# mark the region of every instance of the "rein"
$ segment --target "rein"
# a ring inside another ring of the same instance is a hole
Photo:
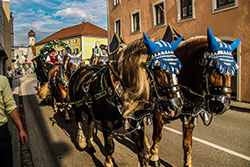
[[[121,105],[118,99],[119,99],[121,95],[118,95],[116,91],[112,90],[109,90],[110,87],[107,88],[109,89],[105,89],[104,73],[105,74],[110,68],[111,73],[118,79],[120,83],[124,86],[123,82],[119,76],[115,71],[110,63],[107,63],[107,66],[102,67],[101,69],[94,73],[88,81],[83,84],[82,85],[82,89],[85,93],[85,95],[79,100],[72,103],[76,105],[74,106],[77,108],[84,104],[87,106],[91,116],[92,116],[93,120],[96,124],[101,126],[103,130],[114,135],[121,136],[125,136],[130,134],[134,132],[141,127],[140,126],[140,125],[143,120],[144,116],[138,118],[134,117],[129,117],[124,120],[130,119],[136,121],[136,126],[132,128],[132,130],[125,132],[118,132],[114,130],[110,130],[106,128],[102,127],[100,121],[96,120],[94,114],[92,106],[92,104],[94,100],[98,100],[102,98],[106,98],[105,99],[112,107],[116,107],[118,111],[122,117],[123,113],[121,109]],[[93,95],[90,95],[89,90],[90,85],[99,75],[100,77],[100,82],[101,92],[99,92]],[[114,96],[118,97],[113,101],[110,101],[107,95],[109,95],[109,92],[114,92]]]
[[[231,93],[231,89],[230,87],[222,86],[214,86],[211,82],[209,78],[209,67],[210,61],[208,60],[208,56],[205,49],[205,53],[202,59],[202,63],[200,64],[204,67],[203,74],[203,81],[202,86],[205,94],[203,95],[200,94],[193,91],[189,88],[185,86],[181,85],[180,86],[183,90],[187,91],[191,94],[196,96],[202,100],[201,104],[197,105],[197,104],[189,100],[185,97],[183,95],[184,101],[184,106],[186,107],[193,108],[193,110],[185,113],[182,115],[190,115],[194,117],[198,115],[200,115],[204,125],[208,126],[211,124],[214,114],[210,109],[209,104],[210,101],[216,101],[221,102],[224,106],[223,110],[218,114],[222,114],[229,108],[226,105],[230,104],[230,98],[226,96],[220,94],[227,94]],[[212,115],[209,119],[208,114]]]
[[[171,105],[175,106],[178,109],[180,101],[178,100],[181,98],[177,97],[169,99],[165,99],[160,95],[156,85],[158,85],[157,84],[152,73],[152,72],[149,67],[147,63],[142,63],[142,64],[145,68],[149,76],[151,85],[151,89],[153,90],[151,93],[151,100],[149,101],[153,101],[148,103],[148,109],[151,110],[156,106],[161,114],[164,113],[164,115],[168,117],[163,110],[163,108],[161,104],[162,102],[170,106]],[[178,87],[180,86],[178,85],[171,85],[162,91],[165,93],[175,93],[180,91]],[[156,98],[154,98],[154,93],[156,96]]]

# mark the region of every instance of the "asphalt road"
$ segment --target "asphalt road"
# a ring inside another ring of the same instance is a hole
[[[33,162],[36,167],[52,167],[56,166],[69,167],[101,167],[105,159],[103,149],[103,137],[101,132],[99,131],[96,137],[94,137],[96,153],[91,154],[86,151],[81,151],[77,149],[75,140],[77,131],[75,122],[65,125],[62,114],[53,112],[51,107],[41,105],[35,89],[36,83],[36,79],[34,75],[27,75],[21,79],[21,91],[30,144],[30,149],[32,154]],[[231,110],[222,115],[214,118],[212,124],[208,127],[204,126],[200,119],[193,133],[193,167],[250,167],[250,113]],[[163,132],[163,136],[159,146],[159,151],[161,166],[166,167],[179,167],[183,166],[183,153],[182,146],[181,121],[177,120],[165,125]],[[137,157],[134,143],[128,138],[123,138],[115,137],[115,151],[113,156],[116,166],[123,167],[137,167]],[[147,126],[146,133],[151,144],[152,126]]]

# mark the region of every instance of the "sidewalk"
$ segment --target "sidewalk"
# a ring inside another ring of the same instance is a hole
[[[250,112],[250,103],[235,101],[231,101],[230,109],[231,109],[243,112]]]
[[[18,130],[12,121],[9,121],[8,120],[8,124],[10,132],[12,137],[12,141],[13,157],[13,166],[15,167],[19,167],[22,165],[20,164],[21,158],[21,154],[20,148],[21,150],[20,143],[19,134]],[[19,86],[20,82],[19,78],[22,76],[18,76],[13,79],[13,88],[12,90],[14,98],[18,107],[19,107]],[[10,118],[8,119],[10,120]]]

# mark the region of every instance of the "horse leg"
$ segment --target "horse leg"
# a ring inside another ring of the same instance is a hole
[[[65,116],[64,114],[65,118],[65,123],[71,123],[71,119],[69,113],[69,109],[67,105],[65,108]]]
[[[145,131],[144,133],[144,142],[147,149],[150,150],[151,146],[146,135],[145,136]],[[147,124],[148,126],[147,122],[146,118],[145,120],[144,118],[144,125]],[[144,130],[145,130],[145,129],[144,128]]]
[[[195,126],[193,123],[193,119],[195,119],[194,117],[190,116],[185,118],[185,116],[184,116],[182,121],[183,123],[183,141],[184,157],[184,166],[187,167],[192,167],[192,158],[191,154],[192,150],[192,133]],[[188,118],[187,119],[187,120],[184,119]]]
[[[91,119],[92,120],[88,120],[88,136],[87,141],[88,149],[91,153],[95,153],[96,151],[94,147],[93,132],[94,125],[95,125],[93,120]]]
[[[69,96],[68,96],[66,91],[64,89],[62,84],[60,83],[58,84],[60,92],[62,98],[62,102],[65,102],[67,105],[69,102]],[[65,114],[64,112],[65,122],[67,123],[71,123],[71,119],[69,113],[69,107],[70,106],[66,105],[64,110]]]
[[[75,119],[77,124],[78,130],[78,131],[77,135],[76,140],[78,144],[81,149],[84,149],[87,145],[86,139],[83,132],[83,122],[82,113],[81,115],[82,111],[78,109],[76,109],[75,112]]]
[[[155,109],[153,113],[153,144],[150,150],[151,155],[150,160],[150,165],[155,167],[160,166],[158,151],[158,145],[162,137],[162,130],[164,122],[162,118],[162,115]]]
[[[57,103],[55,98],[53,96],[53,104],[54,112],[57,112],[58,110],[57,104],[55,103]]]
[[[137,147],[138,151],[139,166],[141,167],[148,166],[148,161],[149,157],[148,150],[146,146],[145,139],[145,135],[144,130],[145,130],[143,121],[141,124],[141,128],[134,132],[132,134],[133,141],[134,141]],[[133,120],[132,125],[134,128],[136,125],[136,122],[134,121]],[[134,124],[133,122],[134,122],[135,122]]]
[[[106,158],[104,164],[105,167],[113,167],[112,155],[114,151],[114,143],[112,134],[108,132],[103,129],[102,128],[103,136],[104,136],[105,148]]]

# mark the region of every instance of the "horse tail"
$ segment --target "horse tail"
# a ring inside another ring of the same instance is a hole
[[[40,92],[40,97],[41,99],[45,99],[48,95],[49,90],[48,89],[48,82],[47,82],[41,87]]]

